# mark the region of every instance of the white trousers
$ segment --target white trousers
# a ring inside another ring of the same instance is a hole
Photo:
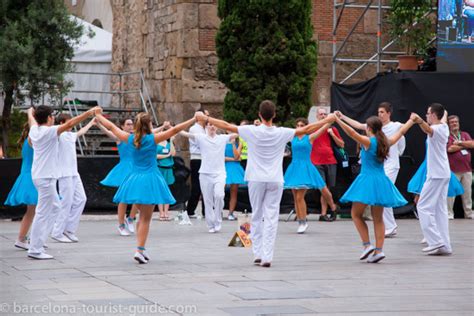
[[[464,192],[461,197],[464,211],[464,217],[468,219],[473,216],[472,205],[472,172],[467,172],[463,173],[455,173],[456,178],[461,182]],[[455,198],[448,198],[448,215],[454,218],[454,213],[453,209]]]
[[[419,220],[423,234],[426,239],[429,246],[432,246],[442,244],[451,252],[451,247],[449,233],[449,224],[447,206],[447,195],[449,182],[449,178],[441,179],[428,178],[425,182],[421,191],[417,207],[419,218]]]
[[[56,219],[51,236],[59,237],[66,231],[73,233],[75,233],[79,224],[80,218],[84,209],[87,200],[82,181],[80,176],[73,176],[69,177],[63,177],[58,179],[59,193],[61,200],[61,209]]]
[[[383,219],[386,231],[392,230],[396,228],[397,228],[397,226],[394,215],[393,210],[393,208],[389,207],[385,207],[383,210]],[[390,181],[395,184],[399,172],[399,168],[386,168],[385,172]]]
[[[33,182],[38,192],[38,202],[36,207],[35,214],[30,233],[30,245],[28,253],[33,254],[44,253],[44,244],[53,227],[56,218],[60,210],[60,202],[56,187],[57,179],[49,178],[44,179],[34,179]]]
[[[224,205],[225,189],[225,182],[226,178],[225,174],[202,174],[202,172],[199,176],[200,185],[206,212],[205,218],[209,229],[220,229],[222,221],[222,213]]]
[[[273,258],[274,246],[276,238],[280,207],[280,203],[283,191],[283,184],[276,182],[256,182],[250,181],[248,184],[249,197],[252,209],[251,237],[252,243],[252,247],[255,259],[260,259],[264,262],[271,262]]]

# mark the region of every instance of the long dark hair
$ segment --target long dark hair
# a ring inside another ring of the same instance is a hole
[[[20,137],[17,142],[17,144],[19,147],[21,149],[25,140],[28,136],[30,128],[29,123],[27,122],[25,123],[24,123],[22,132],[21,133]]]
[[[144,136],[151,133],[150,125],[151,121],[151,118],[149,114],[142,112],[137,115],[135,119],[134,128],[134,138],[133,142],[135,146],[138,150],[141,146],[141,141]]]
[[[388,155],[389,151],[389,143],[387,138],[385,134],[383,133],[382,128],[383,125],[381,120],[375,116],[370,116],[366,121],[367,126],[369,127],[376,138],[377,142],[377,157],[380,162],[384,162]]]

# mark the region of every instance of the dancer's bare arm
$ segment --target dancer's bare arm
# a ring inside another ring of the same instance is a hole
[[[359,130],[365,130],[366,128],[366,124],[361,123],[345,115],[341,112],[340,111],[336,111],[334,112],[336,116],[348,124],[352,127]]]
[[[398,131],[389,138],[389,142],[390,146],[391,146],[397,143],[407,132],[415,123],[415,121],[410,118]]]
[[[338,124],[347,135],[354,140],[364,146],[367,150],[370,146],[370,138],[366,136],[362,135],[357,132],[349,125],[345,123],[342,119],[338,118],[337,119],[336,121]]]
[[[96,118],[99,123],[100,124],[112,133],[118,140],[123,142],[127,142],[130,135],[131,134],[122,130],[113,123],[106,118],[100,113],[96,114]]]
[[[208,116],[202,115],[204,116],[199,115],[197,118],[198,120],[208,122],[212,124],[218,128],[221,129],[232,132],[233,133],[238,133],[238,127],[223,120],[218,119]]]
[[[94,117],[91,121],[77,132],[77,137],[83,136],[83,135],[87,133],[90,128],[94,125],[95,125],[95,119]]]
[[[319,129],[321,129],[324,125],[328,123],[331,124],[336,121],[336,116],[333,114],[329,114],[326,118],[316,122],[312,123],[300,128],[295,129],[295,136],[299,136],[312,133]]]
[[[59,135],[68,130],[69,130],[83,121],[90,117],[94,115],[94,114],[98,109],[102,109],[98,106],[93,108],[92,108],[85,112],[79,115],[74,117],[63,124],[59,125],[58,129],[57,130],[57,134]]]
[[[188,128],[193,124],[194,124],[196,120],[194,116],[193,118],[192,118],[177,125],[163,132],[158,133],[154,134],[154,139],[156,144],[164,140],[170,139],[170,138],[178,133],[183,130]]]

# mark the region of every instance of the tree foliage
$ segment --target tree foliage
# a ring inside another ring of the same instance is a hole
[[[269,99],[277,103],[277,118],[285,125],[291,124],[293,117],[306,116],[311,103],[311,88],[316,73],[317,51],[316,42],[312,39],[313,31],[311,20],[312,9],[310,0],[241,0],[237,1],[229,0],[218,0],[218,14],[221,20],[221,24],[216,37],[216,48],[219,59],[218,66],[218,77],[229,89],[224,102],[224,119],[237,122],[244,118],[251,120],[257,118],[258,106],[262,100]]]
[[[5,99],[2,120],[2,134],[4,147],[8,144],[7,134],[10,124],[10,114],[13,101],[13,93],[18,93],[22,90],[26,90],[30,99],[35,100],[45,93],[53,94],[64,88],[64,75],[69,69],[68,59],[73,57],[74,47],[79,41],[84,31],[83,26],[69,16],[63,1],[51,0],[1,0],[0,5],[0,88],[5,92]]]

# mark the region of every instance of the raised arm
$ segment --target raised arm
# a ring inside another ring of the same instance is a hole
[[[28,123],[30,128],[34,125],[37,125],[37,123],[35,119],[33,113],[34,115],[34,109],[35,108],[31,107],[27,110],[28,119]]]
[[[209,116],[200,116],[200,115],[196,118],[199,120],[203,119],[204,120],[207,122],[209,122],[218,128],[234,133],[238,133],[238,127],[223,120],[216,119]]]
[[[390,146],[391,146],[397,143],[415,123],[415,121],[410,118],[398,131],[389,138],[389,142]]]
[[[310,135],[309,137],[310,143],[313,143],[315,139],[317,139],[324,131],[328,129],[331,125],[330,123],[326,123],[319,129],[315,132]]]
[[[95,119],[94,117],[91,121],[77,132],[77,137],[84,136],[82,135],[86,134],[89,129],[95,124]]]
[[[98,115],[96,112],[96,120],[113,134],[118,140],[123,142],[127,142],[130,135],[129,133],[122,130],[113,123],[107,119],[100,113]]]
[[[190,127],[191,125],[195,123],[196,120],[195,117],[192,118],[173,127],[163,132],[158,133],[154,134],[154,140],[156,144],[157,144],[164,140],[170,139],[171,137],[175,135],[179,132]]]
[[[326,124],[328,123],[332,124],[336,119],[336,116],[333,114],[329,114],[326,118],[321,120],[314,123],[312,123],[300,128],[295,129],[295,136],[299,136],[307,134],[310,134],[317,130],[321,128]]]
[[[194,140],[195,138],[195,134],[184,131],[182,131],[178,133],[178,135],[188,138],[189,138]]]
[[[336,134],[336,132],[334,132],[334,129],[330,128],[329,127],[328,132],[330,136],[339,148],[344,148],[345,144],[341,137]]]
[[[74,117],[63,124],[59,125],[58,129],[57,130],[57,134],[59,135],[68,130],[69,130],[83,121],[88,118],[94,115],[96,109],[100,109],[100,107],[94,107],[83,113],[79,115]]]
[[[410,117],[410,120],[412,120],[419,125],[422,131],[427,134],[431,137],[433,134],[433,130],[429,125],[429,124],[422,119],[421,118],[418,114],[414,113],[412,113]]]
[[[338,118],[337,119],[336,121],[338,124],[347,135],[358,143],[359,143],[365,147],[366,149],[369,148],[370,144],[370,138],[366,136],[362,135],[355,131],[352,127],[345,123],[342,119]]]
[[[336,116],[337,116],[342,120],[348,124],[352,127],[359,130],[365,130],[366,128],[366,124],[361,123],[353,119],[348,117],[341,112],[339,111],[335,111]]]
[[[169,121],[164,121],[162,125],[160,127],[152,129],[152,132],[153,134],[161,132],[164,129],[171,127],[171,125]]]
[[[96,126],[99,127],[100,130],[110,138],[117,142],[120,142],[120,140],[110,131],[106,128],[96,119]]]

